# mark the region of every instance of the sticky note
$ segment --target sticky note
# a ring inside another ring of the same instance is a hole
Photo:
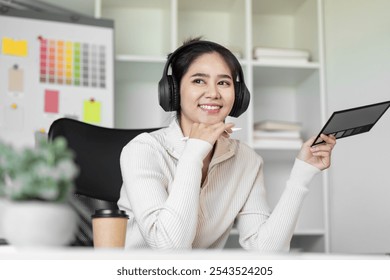
[[[59,109],[59,91],[53,90],[45,90],[44,105],[44,112],[49,113],[58,113]]]
[[[27,40],[15,40],[11,38],[3,37],[2,40],[2,53],[5,55],[23,56],[27,56],[28,51],[28,47]]]
[[[24,90],[24,71],[16,66],[11,68],[10,68],[8,72],[8,90],[11,92],[23,92]]]
[[[89,100],[84,101],[83,121],[89,123],[99,124],[101,121],[101,102],[97,101]]]

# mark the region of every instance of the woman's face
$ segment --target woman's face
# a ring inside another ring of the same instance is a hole
[[[180,85],[181,127],[184,134],[188,134],[193,123],[199,123],[214,124],[223,121],[229,114],[233,106],[235,96],[234,91],[234,83],[231,71],[224,59],[216,52],[204,54],[195,59],[188,69],[187,73],[183,76]]]

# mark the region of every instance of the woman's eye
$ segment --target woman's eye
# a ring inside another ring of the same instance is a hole
[[[205,82],[201,79],[196,79],[192,81],[194,82],[192,83],[201,84]]]
[[[230,86],[231,83],[228,81],[221,81],[217,84],[225,86]]]

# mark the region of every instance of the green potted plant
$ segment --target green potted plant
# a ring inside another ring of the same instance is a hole
[[[40,141],[35,148],[29,148],[17,149],[0,141],[0,195],[3,199],[5,211],[2,213],[1,226],[4,236],[11,245],[43,246],[48,245],[65,245],[71,242],[77,226],[77,220],[75,212],[66,202],[73,189],[73,182],[78,170],[73,160],[73,153],[69,150],[65,139],[60,137],[52,141]]]

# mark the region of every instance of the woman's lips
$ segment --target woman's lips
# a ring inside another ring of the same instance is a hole
[[[219,105],[205,104],[199,105],[199,107],[204,111],[211,113],[215,113],[219,112],[219,110],[223,107]]]

